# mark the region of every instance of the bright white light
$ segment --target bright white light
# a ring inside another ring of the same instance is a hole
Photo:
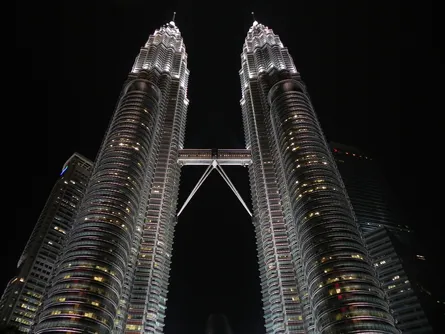
[[[170,21],[170,25],[175,26],[175,25],[174,21]]]
[[[258,23],[256,20],[253,22],[253,26],[256,26]]]

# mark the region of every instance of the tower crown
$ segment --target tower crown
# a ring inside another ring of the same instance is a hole
[[[286,69],[292,73],[298,73],[292,59],[286,47],[285,48],[278,35],[274,33],[272,29],[259,22],[253,16],[253,22],[247,33],[243,47],[243,52],[241,55],[242,71],[240,72],[242,88],[247,86],[250,79],[256,77],[261,73],[269,72],[273,70],[284,70]]]
[[[180,37],[180,33],[179,29],[176,25],[175,20],[176,12],[174,12],[173,15],[172,20],[165,24],[159,29],[155,31],[155,35],[158,32],[164,32],[177,37]]]
[[[284,47],[278,35],[275,34],[272,29],[254,19],[252,24],[248,31],[247,35],[245,39],[244,47],[243,49],[247,51],[253,51],[258,47],[262,47],[266,44],[273,45],[277,45],[280,47]]]
[[[179,29],[176,25],[176,24],[173,20],[165,24],[159,29],[156,30],[154,34],[155,35],[163,33],[173,37],[180,38],[181,36],[180,30]]]
[[[149,70],[155,68],[162,72],[165,71],[170,72],[176,77],[180,76],[181,68],[184,67],[184,71],[186,67],[180,64],[186,65],[186,59],[187,57],[183,40],[179,29],[174,20],[176,15],[174,15],[171,21],[170,21],[154,31],[149,37],[136,59],[132,69],[133,73],[138,72],[142,69]],[[186,84],[184,80],[182,84]]]

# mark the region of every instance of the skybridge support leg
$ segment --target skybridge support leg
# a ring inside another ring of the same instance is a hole
[[[211,168],[214,166],[210,165],[209,165],[200,179],[188,197],[179,211],[177,215],[178,218],[181,213],[194,195],[213,169]]]
[[[252,214],[245,203],[241,196],[234,185],[233,184],[230,179],[219,164],[214,164],[215,167],[222,177],[226,182],[230,188],[234,193],[246,210],[251,217],[252,215]]]
[[[177,214],[177,218],[179,216],[190,201],[199,188],[214,169],[216,169],[221,176],[228,185],[231,190],[232,190],[243,206],[246,210],[248,214],[252,217],[252,213],[250,211],[239,193],[233,184],[230,179],[216,160],[213,160],[197,183],[196,185],[190,194]]]

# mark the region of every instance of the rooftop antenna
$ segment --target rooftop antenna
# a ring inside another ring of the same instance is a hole
[[[254,12],[251,12],[253,20],[254,21],[256,21],[255,18]]]
[[[174,23],[175,20],[176,12],[173,12],[172,22],[173,21]]]

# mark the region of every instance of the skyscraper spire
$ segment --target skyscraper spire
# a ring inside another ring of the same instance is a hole
[[[254,12],[253,11],[251,12],[253,20],[253,25],[257,25],[258,23],[255,18]]]
[[[176,12],[173,12],[172,20],[167,24],[171,27],[177,28],[176,27],[175,20]]]

